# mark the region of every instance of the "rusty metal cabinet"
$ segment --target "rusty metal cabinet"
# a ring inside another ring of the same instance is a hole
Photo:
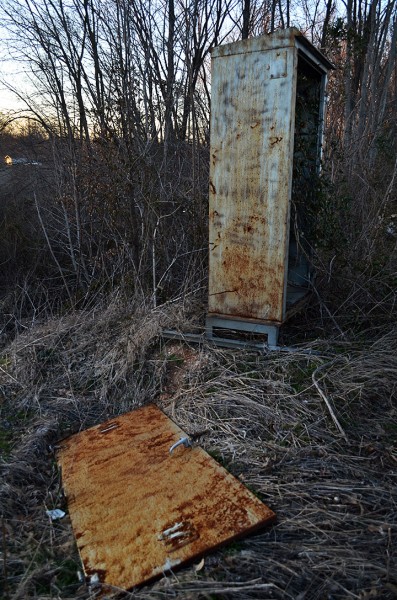
[[[310,287],[310,228],[306,227],[307,213],[314,212],[309,200],[320,165],[324,110],[324,97],[327,73],[333,65],[311,45],[297,29],[291,28],[273,34],[216,47],[212,53],[212,89],[210,167],[209,252],[209,303],[206,328],[208,337],[218,341],[228,341],[236,332],[236,341],[248,334],[271,345],[277,345],[278,328],[299,306],[307,295]]]

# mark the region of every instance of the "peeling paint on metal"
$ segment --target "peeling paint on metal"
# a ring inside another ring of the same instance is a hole
[[[152,404],[70,437],[59,449],[58,460],[62,470],[64,489],[77,544],[87,578],[94,577],[102,583],[128,589],[146,582],[229,541],[271,523],[276,518],[273,512],[199,447],[186,448],[182,445],[170,455],[169,448],[186,434],[159,409]]]
[[[288,36],[284,36],[284,48],[268,48],[273,43],[270,35],[259,41],[255,39],[237,43],[238,49],[245,49],[245,53],[235,53],[220,50],[213,53],[212,72],[211,160],[210,171],[210,240],[209,313],[282,322],[285,288],[285,259],[288,241],[287,229],[292,169],[296,49]]]
[[[321,82],[323,95],[327,69],[332,68],[331,63],[305,39],[299,30],[290,28],[271,34],[218,47],[212,51],[212,74],[209,233],[209,296],[208,319],[213,316],[256,321],[278,326],[287,318],[293,304],[298,303],[308,290],[311,269],[306,265],[306,281],[300,280],[301,286],[297,292],[288,285],[291,199],[293,172],[297,82],[301,76],[302,56],[316,73],[316,90]],[[321,140],[322,99],[318,101],[318,139]],[[319,152],[309,159],[318,163],[320,156]]]

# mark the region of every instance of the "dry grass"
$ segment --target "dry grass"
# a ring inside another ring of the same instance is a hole
[[[143,306],[114,304],[106,309],[68,316],[36,327],[15,339],[0,358],[2,473],[0,491],[2,576],[5,581],[2,594],[5,599],[94,598],[96,594],[76,579],[80,566],[68,518],[51,523],[44,510],[64,506],[56,463],[49,447],[63,436],[153,400],[187,432],[198,435],[198,442],[251,488],[277,513],[278,523],[267,531],[207,556],[203,569],[187,568],[131,593],[115,592],[114,597],[147,599],[286,598],[305,600],[348,598],[393,600],[397,595],[396,535],[397,471],[397,360],[397,328],[368,345],[313,343],[302,346],[298,352],[262,354],[202,347],[161,340],[161,327],[186,326],[183,307],[170,305],[152,312]]]

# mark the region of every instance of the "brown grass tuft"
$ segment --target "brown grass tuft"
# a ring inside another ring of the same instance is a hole
[[[393,600],[397,593],[396,537],[397,461],[397,365],[397,329],[390,330],[384,337],[367,344],[308,343],[293,353],[258,353],[184,344],[160,339],[162,327],[186,326],[185,308],[173,305],[151,310],[144,306],[113,304],[106,309],[74,314],[40,325],[19,336],[6,348],[0,363],[1,407],[2,478],[0,486],[0,509],[2,517],[2,571],[5,582],[2,594],[5,599],[94,598],[94,593],[78,580],[77,572],[81,570],[68,518],[50,523],[45,510],[56,507],[66,509],[57,468],[49,447],[69,433],[153,401],[276,511],[279,522],[268,530],[207,556],[202,569],[187,568],[130,594],[115,590],[113,598],[170,599],[271,599],[316,600],[346,598]]]

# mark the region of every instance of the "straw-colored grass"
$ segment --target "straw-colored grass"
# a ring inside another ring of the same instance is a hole
[[[291,353],[261,353],[201,346],[161,339],[162,327],[188,327],[183,307],[170,305],[153,311],[141,306],[114,304],[107,309],[75,314],[36,326],[7,345],[0,360],[2,477],[0,487],[2,596],[6,599],[94,598],[97,593],[77,578],[81,569],[68,517],[51,523],[45,509],[65,506],[57,466],[50,447],[63,436],[153,401],[277,513],[278,523],[263,532],[208,555],[203,563],[180,570],[138,590],[126,593],[114,589],[114,597],[149,599],[183,598],[188,599],[260,599],[327,600],[346,598],[391,600],[397,597],[397,445],[397,328],[369,344],[312,342]]]

